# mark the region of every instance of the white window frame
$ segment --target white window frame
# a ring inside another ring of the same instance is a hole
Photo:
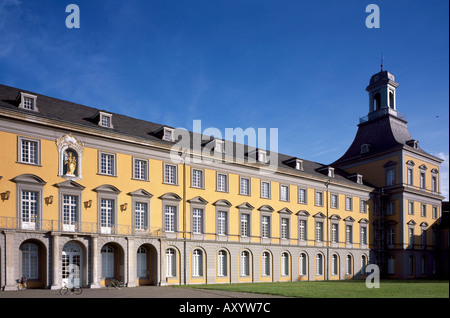
[[[260,194],[261,198],[268,199],[272,198],[271,197],[271,184],[269,181],[265,181],[261,180],[260,187],[261,185],[261,192]]]
[[[217,186],[216,190],[219,192],[228,192],[228,174],[224,173],[217,172],[217,177],[216,175],[217,181],[216,186]]]
[[[20,99],[19,108],[26,110],[34,111],[37,112],[39,111],[37,105],[37,96],[28,93],[20,92]],[[33,107],[29,108],[28,103],[28,101],[32,101],[32,106]]]
[[[280,201],[289,202],[289,199],[290,189],[289,185],[281,184],[280,185]]]
[[[307,189],[305,188],[299,187],[298,190],[298,203],[301,204],[307,204]]]
[[[176,164],[172,164],[164,163],[163,168],[163,183],[166,184],[174,185],[178,185],[178,167]]]
[[[204,189],[204,170],[202,169],[195,168],[191,168],[191,187],[194,188],[200,189]]]
[[[41,143],[39,139],[30,138],[21,136],[18,136],[18,146],[17,150],[18,156],[17,161],[20,163],[34,165],[41,165]],[[24,145],[28,154],[25,159]],[[31,149],[31,145],[35,145],[32,147],[35,149]],[[34,160],[30,159],[34,156]]]
[[[251,194],[251,178],[249,177],[239,177],[239,194],[241,195],[250,196]]]
[[[117,168],[116,170],[117,164],[116,155],[115,153],[111,153],[100,151],[98,153],[98,174],[102,175],[111,176],[117,176],[116,174]]]
[[[133,157],[133,179],[136,180],[148,181],[149,179],[149,161],[146,159],[137,158]]]

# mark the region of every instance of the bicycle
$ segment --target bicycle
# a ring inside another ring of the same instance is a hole
[[[120,289],[121,287],[125,287],[124,283],[116,279],[111,279],[110,278],[109,283],[107,286],[108,290],[110,287],[114,287],[116,289]]]
[[[82,287],[80,286],[75,287],[72,283],[72,288],[67,287],[66,283],[64,283],[64,284],[61,288],[59,292],[62,295],[66,295],[69,290],[74,294],[79,295],[82,293]],[[73,284],[73,279],[72,282]]]
[[[21,277],[18,281],[18,290],[23,290],[27,288],[27,279],[25,277]]]

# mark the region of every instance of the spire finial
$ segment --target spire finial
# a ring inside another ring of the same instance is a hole
[[[384,59],[382,52],[381,54],[381,71],[383,71],[383,57]]]

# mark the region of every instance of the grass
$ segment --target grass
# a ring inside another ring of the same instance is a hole
[[[315,281],[293,282],[253,283],[225,284],[191,285],[186,286],[189,288],[194,288],[240,292],[245,292],[305,298],[449,298],[449,281],[421,280],[380,280],[380,288],[367,288],[364,280],[353,280],[351,281]]]

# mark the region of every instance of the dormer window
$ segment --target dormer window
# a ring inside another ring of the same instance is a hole
[[[20,95],[20,99],[19,108],[25,109],[27,110],[38,111],[37,105],[36,100],[37,102],[37,96],[26,93],[21,92]]]
[[[224,141],[220,140],[215,140],[215,143],[214,150],[219,153],[223,153],[224,151]]]
[[[368,144],[363,144],[362,146],[361,144],[360,153],[362,154],[366,153],[370,151],[370,146],[372,145]]]
[[[109,128],[113,128],[112,121],[112,114],[107,113],[105,112],[101,112],[100,110],[99,115],[99,119],[98,124],[99,126]]]
[[[357,175],[357,183],[359,184],[363,184],[363,176],[358,174]]]
[[[413,140],[410,140],[406,141],[406,144],[414,148],[414,149],[418,149],[418,145],[419,141],[417,140],[411,139]]]
[[[257,153],[257,158],[258,162],[266,163],[267,161],[267,152],[264,150],[259,149]]]
[[[330,167],[328,167],[328,177],[333,178],[334,178],[334,168]]]
[[[303,171],[303,160],[299,159],[296,159],[295,168],[296,170],[300,170]]]
[[[288,160],[284,161],[285,164],[290,166],[294,168],[297,170],[303,171],[303,160],[298,158],[295,158],[295,157]]]
[[[163,135],[162,138],[163,140],[173,142],[174,140],[174,129],[172,128],[164,127]]]

